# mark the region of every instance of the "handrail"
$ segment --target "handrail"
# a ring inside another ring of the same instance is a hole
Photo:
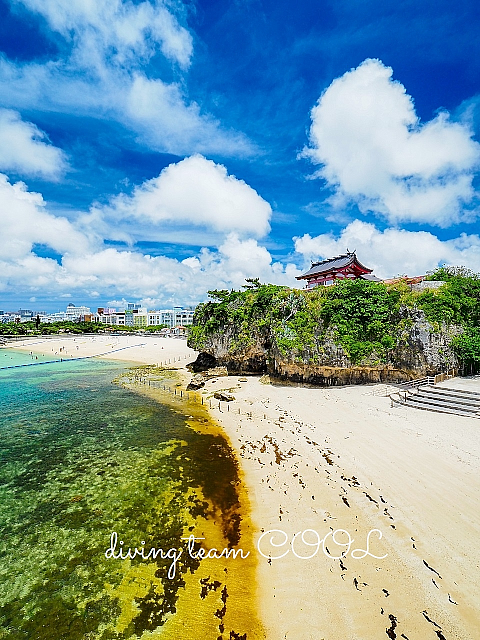
[[[480,403],[480,393],[471,392],[444,387],[432,388],[439,382],[456,377],[457,371],[453,369],[434,376],[430,376],[397,384],[395,392],[389,394],[392,408],[397,405],[410,406],[420,409],[441,413],[447,413],[480,418],[480,411],[475,406],[475,402],[470,401],[470,396],[477,396]],[[468,399],[460,394],[469,394]]]
[[[412,380],[397,384],[396,386],[409,388],[410,387],[415,387],[423,385],[434,385],[440,382],[456,377],[458,370],[452,369],[445,372],[442,372],[433,376],[428,376],[423,378],[417,379]]]
[[[396,386],[408,388],[411,387],[415,387],[423,385],[434,385],[436,381],[434,376],[430,376],[419,379],[416,379],[397,384],[399,385]]]

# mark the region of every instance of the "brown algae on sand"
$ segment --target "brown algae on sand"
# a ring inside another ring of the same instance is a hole
[[[192,535],[196,538],[195,545],[190,544],[191,555],[195,556],[201,546],[212,557],[193,558],[181,575],[181,587],[177,590],[175,605],[163,618],[161,625],[149,624],[149,617],[153,621],[167,596],[168,580],[158,578],[156,562],[146,561],[132,566],[129,560],[123,561],[125,574],[121,584],[109,595],[117,599],[120,614],[117,620],[118,631],[128,629],[140,617],[144,617],[142,639],[187,640],[231,638],[259,640],[266,637],[257,613],[256,553],[248,499],[236,458],[221,426],[212,419],[197,393],[186,392],[180,372],[155,366],[131,367],[115,381],[128,389],[154,399],[186,417],[186,424],[196,432],[205,435],[205,447],[200,451],[193,452],[211,472],[204,474],[204,486],[192,486],[190,498],[197,508],[191,511],[190,525],[184,529],[183,535],[185,539]],[[189,557],[189,545],[186,539],[183,554]],[[143,606],[141,612],[137,604],[141,599]]]

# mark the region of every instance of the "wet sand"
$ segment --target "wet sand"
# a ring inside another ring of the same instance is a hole
[[[480,486],[480,420],[399,407],[392,408],[383,385],[320,389],[261,383],[258,377],[231,376],[208,381],[201,393],[213,406],[211,414],[221,423],[240,460],[252,509],[252,521],[264,558],[258,551],[259,612],[270,640],[420,639],[474,640],[480,637],[480,511],[478,498]],[[147,338],[153,342],[142,347],[143,337],[120,336],[117,343],[134,348],[116,352],[118,359],[152,364],[176,357],[179,368],[195,356],[182,340]],[[118,338],[81,338],[76,339],[84,355],[116,343]],[[212,399],[214,390],[229,389],[236,398],[229,404]],[[443,384],[480,390],[480,380],[456,380]],[[278,530],[273,540],[277,547],[268,544],[270,536],[259,538],[270,530]],[[342,529],[335,537],[338,544],[353,539],[351,546],[336,544],[331,532]],[[48,341],[49,348],[59,348],[61,342]],[[40,348],[30,340],[31,350]]]

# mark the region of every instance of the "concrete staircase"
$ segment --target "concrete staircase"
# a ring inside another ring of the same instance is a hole
[[[480,393],[475,392],[444,387],[440,387],[426,384],[424,385],[403,389],[391,394],[392,403],[405,405],[414,408],[477,418],[480,418]]]

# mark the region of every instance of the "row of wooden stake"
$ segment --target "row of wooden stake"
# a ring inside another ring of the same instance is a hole
[[[183,399],[184,395],[182,389],[180,389],[178,394],[176,388],[173,388],[173,396],[179,396],[180,399]],[[163,390],[172,393],[172,388],[162,384]],[[145,378],[136,378],[135,381],[142,382],[146,385],[147,379]],[[148,380],[148,386],[152,386],[155,387],[155,384],[150,380]],[[223,412],[221,407],[221,403],[219,400],[218,405],[218,411]],[[213,407],[211,399],[209,399],[209,408],[211,409],[215,407]],[[189,400],[191,395],[187,392],[185,394],[186,399]],[[247,417],[252,417],[252,412],[246,412]],[[227,401],[227,412],[230,412],[230,405]],[[201,404],[204,405],[204,399],[205,398],[201,397]],[[238,408],[238,415],[242,414],[240,408]]]

